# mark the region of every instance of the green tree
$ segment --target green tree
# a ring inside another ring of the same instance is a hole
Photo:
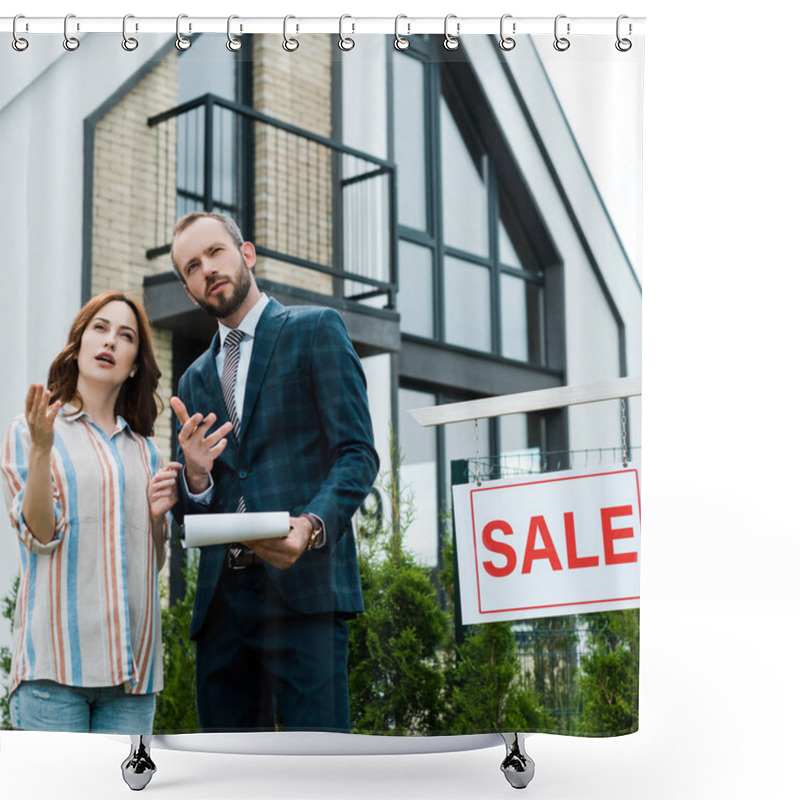
[[[12,657],[10,648],[2,647],[0,651],[0,671],[3,677],[3,695],[0,699],[0,729],[11,729],[9,703],[9,679],[11,672],[11,663]],[[17,574],[7,597],[3,598],[1,616],[8,620],[13,634],[14,615],[20,579]]]
[[[556,726],[555,720],[538,702],[534,690],[528,687],[523,679],[520,659],[512,625],[508,622],[493,622],[468,627],[464,643],[456,647],[456,663],[452,673],[452,733],[499,732],[553,730]]]
[[[359,531],[359,564],[366,612],[350,623],[350,679],[351,722],[354,733],[427,734],[440,728],[443,703],[444,677],[440,655],[450,627],[447,614],[439,605],[435,589],[427,570],[404,548],[403,537],[411,520],[412,504],[401,495],[397,470],[391,470],[382,483],[391,508],[389,523],[378,517],[368,518]]]
[[[162,630],[164,681],[164,690],[157,695],[154,732],[165,733],[196,732],[199,728],[195,696],[195,673],[196,653],[195,644],[189,638],[192,610],[196,593],[198,560],[195,553],[189,550],[183,572],[186,584],[186,593],[182,599],[162,610]],[[167,585],[161,584],[162,599],[166,601],[168,594]]]
[[[580,725],[581,732],[592,735],[610,735],[632,732],[638,730],[639,613],[637,609],[587,615],[585,619],[588,625],[589,645],[589,655],[583,661],[580,681],[584,702]]]
[[[530,683],[540,701],[558,720],[556,731],[560,733],[574,733],[577,729],[577,719],[580,706],[580,696],[578,666],[578,654],[580,617],[574,614],[554,617],[536,618],[519,622],[516,627],[524,642],[526,661],[532,665]]]
[[[530,687],[531,679],[524,674],[512,623],[508,622],[494,622],[470,626],[464,629],[465,634],[463,643],[456,646],[453,629],[448,644],[448,653],[444,659],[446,682],[446,708],[445,727],[452,733],[498,732],[552,730],[557,723],[541,705],[534,690]],[[455,574],[452,536],[447,536],[443,552],[443,567],[439,577],[445,592],[447,611],[454,617]]]

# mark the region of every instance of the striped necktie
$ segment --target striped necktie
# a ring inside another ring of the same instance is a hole
[[[235,399],[235,391],[240,354],[240,343],[245,333],[238,329],[233,329],[227,335],[224,343],[225,351],[225,357],[221,381],[222,392],[229,419],[233,426],[233,432],[237,440],[240,438],[240,422],[237,411]],[[243,497],[239,497],[237,508],[238,513],[244,512],[246,509]]]
[[[235,391],[240,354],[240,343],[245,333],[237,328],[229,332],[225,340],[225,357],[221,380],[222,393],[229,418],[233,425],[233,432],[238,441],[240,435],[240,423],[236,407],[235,396]]]

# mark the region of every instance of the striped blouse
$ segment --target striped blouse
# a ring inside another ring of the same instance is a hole
[[[163,689],[161,633],[156,554],[146,492],[149,480],[161,465],[160,455],[151,441],[133,432],[121,416],[110,438],[85,413],[65,404],[56,418],[51,461],[51,477],[55,514],[55,538],[46,545],[35,539],[20,513],[28,468],[30,433],[23,414],[10,422],[0,458],[6,504],[19,541],[21,573],[15,613],[10,693],[23,681],[47,679],[72,687],[124,686],[126,691],[139,695]],[[166,535],[167,519],[158,535]]]

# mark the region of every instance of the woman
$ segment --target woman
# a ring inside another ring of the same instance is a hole
[[[168,526],[167,513],[177,499],[177,462],[159,469],[161,459],[150,439],[158,412],[156,388],[160,373],[156,363],[148,320],[140,304],[120,292],[108,292],[91,299],[74,319],[67,343],[50,366],[47,387],[32,384],[27,393],[24,414],[11,421],[1,454],[6,504],[20,543],[21,573],[15,614],[10,693],[12,727],[29,730],[149,734],[152,730],[156,692],[162,689],[161,637],[157,573],[164,562]]]

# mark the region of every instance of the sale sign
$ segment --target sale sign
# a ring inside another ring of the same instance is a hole
[[[631,464],[591,470],[574,470],[453,486],[453,502],[463,623],[470,624],[498,620],[513,620],[639,607],[640,542],[640,470]]]

